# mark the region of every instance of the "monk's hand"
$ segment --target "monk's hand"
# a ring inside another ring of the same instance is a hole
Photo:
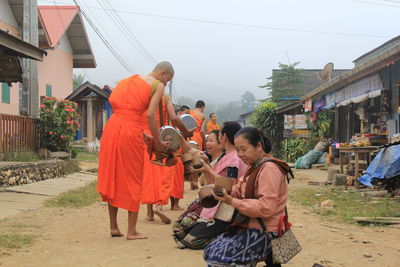
[[[153,137],[149,135],[148,135],[145,133],[143,133],[143,137],[145,144],[149,145],[150,144],[153,142]]]
[[[217,200],[228,204],[231,205],[232,203],[233,198],[228,194],[225,188],[222,188],[222,190],[217,192],[216,194],[215,189],[211,192],[214,198]]]
[[[157,152],[166,153],[167,149],[167,145],[166,142],[161,141],[158,139],[154,138],[155,140],[155,148]]]

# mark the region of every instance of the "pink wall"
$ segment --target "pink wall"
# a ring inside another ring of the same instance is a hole
[[[4,103],[1,102],[1,82],[0,84],[0,113],[14,115],[19,115],[19,83],[13,83],[12,87],[10,87],[10,104]],[[20,38],[20,34],[18,29],[2,21],[0,21],[0,29],[3,30],[7,30],[11,31],[11,35],[15,36]]]
[[[10,87],[10,104],[4,103],[1,102],[1,82],[0,85],[0,113],[12,115],[19,115],[19,83],[14,83],[13,82],[12,87]]]
[[[64,98],[72,93],[73,69],[73,55],[69,53],[65,52],[60,49],[53,50],[47,50],[47,55],[42,62],[38,62],[38,70],[39,92],[39,96],[46,96],[46,84],[52,85],[52,96],[58,98]]]

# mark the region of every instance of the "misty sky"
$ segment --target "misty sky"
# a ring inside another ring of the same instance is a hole
[[[301,68],[321,68],[328,62],[333,62],[336,68],[352,68],[354,59],[399,34],[399,24],[400,1],[370,0],[361,1],[355,0],[205,0],[198,1],[190,0],[110,0],[116,11],[135,12],[174,17],[270,27],[325,32],[343,33],[348,35],[328,34],[246,27],[187,21],[124,13],[118,13],[141,43],[155,59],[171,61],[175,68],[176,73],[174,97],[186,96],[207,101],[222,102],[239,99],[241,94],[247,90],[253,92],[257,98],[265,98],[266,90],[258,88],[271,74],[272,69],[277,68],[279,62],[285,63],[301,61]],[[139,74],[148,73],[154,67],[134,47],[120,31],[100,5],[105,0],[78,0],[79,3],[100,29],[104,35]],[[117,81],[130,75],[113,57],[93,31],[86,21],[85,23],[98,65],[96,69],[76,70],[85,74],[89,80],[100,86],[107,84],[114,86]],[[71,0],[56,0],[57,5],[72,4]],[[53,1],[39,1],[41,5],[54,5]]]

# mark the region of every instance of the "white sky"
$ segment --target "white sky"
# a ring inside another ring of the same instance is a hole
[[[326,32],[356,34],[352,36],[275,30],[167,19],[133,14],[120,13],[121,17],[151,55],[159,61],[168,60],[174,65],[177,78],[175,84],[175,96],[186,96],[207,101],[222,102],[239,99],[240,95],[248,89],[258,98],[265,98],[266,90],[258,88],[271,74],[272,68],[277,68],[279,62],[285,63],[301,61],[301,68],[321,68],[328,62],[333,62],[336,68],[352,68],[354,59],[399,34],[400,16],[400,2],[380,0],[252,0],[140,0],[110,0],[116,10],[129,11],[175,17],[243,24]],[[78,0],[79,3],[105,35],[111,41],[133,68],[142,74],[148,73],[152,67],[119,30],[104,10],[84,7],[100,7],[100,0]],[[107,84],[114,86],[117,81],[130,75],[113,57],[87,23],[85,23],[98,65],[97,69],[76,70],[86,74],[90,81],[100,86]],[[56,0],[57,5],[72,4],[71,0]],[[38,0],[40,5],[54,5],[53,1]]]

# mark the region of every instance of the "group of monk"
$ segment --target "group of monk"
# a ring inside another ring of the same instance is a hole
[[[184,190],[184,165],[178,156],[177,163],[170,167],[153,164],[154,152],[166,153],[168,144],[159,138],[159,128],[166,125],[171,125],[179,129],[183,136],[196,142],[199,149],[205,150],[205,130],[206,119],[204,115],[205,104],[202,100],[197,101],[194,110],[182,105],[179,110],[175,110],[170,97],[164,91],[166,84],[174,77],[174,70],[170,62],[160,62],[149,75],[134,75],[120,81],[109,98],[113,113],[106,125],[100,143],[98,182],[97,190],[101,194],[103,201],[108,202],[108,208],[110,223],[110,236],[115,237],[123,237],[119,228],[117,218],[118,208],[128,210],[128,228],[126,237],[128,240],[143,239],[148,238],[136,229],[140,204],[147,204],[147,221],[155,221],[155,215],[159,217],[163,223],[171,223],[170,219],[163,212],[163,207],[170,201],[172,210],[180,210],[179,200],[183,198]],[[183,114],[190,114],[196,121],[196,128],[188,130],[178,116]],[[217,128],[215,113],[211,114],[208,130]],[[192,184],[197,183],[195,178]]]

